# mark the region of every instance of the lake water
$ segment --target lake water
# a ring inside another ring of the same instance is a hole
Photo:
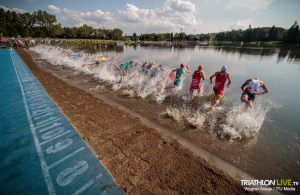
[[[59,51],[35,47],[33,50],[39,53],[41,57],[56,65],[70,66],[76,71],[73,73],[83,72],[103,81],[117,91],[122,91],[134,97],[139,97],[147,101],[155,102],[158,107],[163,104],[167,108],[161,113],[162,117],[166,115],[178,124],[187,123],[193,127],[191,131],[188,129],[181,132],[183,136],[188,137],[195,142],[195,137],[199,139],[198,144],[254,176],[261,179],[285,179],[300,180],[300,103],[298,99],[300,95],[300,48],[296,46],[270,46],[266,47],[250,46],[199,46],[193,47],[139,46],[130,45],[118,46],[109,45],[105,46],[76,47],[71,49],[77,52],[83,52],[87,54],[101,54],[110,57],[120,54],[120,59],[116,62],[120,64],[133,59],[141,63],[147,60],[162,64],[166,70],[153,79],[149,78],[150,74],[129,80],[129,77],[138,72],[141,68],[133,68],[130,74],[120,77],[112,67],[107,68],[106,63],[102,64],[104,68],[99,68],[95,71],[88,67],[81,68],[83,63],[90,63],[91,59],[86,56],[75,61]],[[165,94],[164,88],[169,86],[155,87],[171,70],[179,67],[181,63],[188,64],[193,73],[199,65],[203,65],[203,70],[206,76],[206,81],[201,81],[202,91],[201,96],[195,96],[190,102],[189,95],[192,73],[186,73],[177,91]],[[207,110],[212,103],[206,99],[213,93],[213,85],[209,81],[209,77],[220,70],[222,66],[227,66],[232,80],[230,88],[225,87],[224,98],[214,111],[208,113]],[[257,96],[254,105],[255,109],[245,112],[245,105],[239,100],[242,93],[241,86],[246,80],[252,78],[259,78],[265,83],[269,90],[268,94]],[[203,142],[199,132],[208,134],[212,142]]]

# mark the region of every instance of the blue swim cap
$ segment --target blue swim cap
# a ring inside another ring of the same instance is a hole
[[[163,67],[163,65],[159,65],[159,67]]]

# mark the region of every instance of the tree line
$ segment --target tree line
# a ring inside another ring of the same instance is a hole
[[[298,24],[296,20],[293,25],[288,29],[280,27],[275,27],[275,24],[271,27],[251,28],[251,24],[248,29],[244,30],[241,29],[237,30],[233,30],[224,32],[201,34],[195,35],[191,34],[187,35],[183,32],[179,33],[168,33],[154,34],[156,33],[148,34],[140,34],[139,40],[151,41],[150,40],[156,41],[167,40],[174,41],[174,40],[185,41],[190,40],[196,38],[201,41],[213,41],[211,40],[220,41],[230,41],[234,42],[237,41],[241,42],[272,41],[281,41],[289,43],[300,43],[300,32]],[[135,39],[135,32],[131,38]]]
[[[111,39],[118,40],[122,39],[123,31],[118,28],[112,29],[98,28],[94,28],[85,24],[80,27],[62,27],[60,23],[57,23],[56,16],[45,11],[39,10],[32,13],[16,13],[15,11],[5,10],[2,7],[0,10],[0,32],[4,36],[10,37],[14,36],[15,37],[19,36],[24,37],[48,37],[71,38],[88,38]]]
[[[210,38],[213,39],[220,41],[241,41],[245,42],[266,41],[281,41],[289,43],[299,43],[300,39],[300,32],[298,24],[296,20],[293,25],[288,29],[285,29],[281,27],[275,27],[275,24],[271,27],[253,28],[251,28],[251,24],[248,29],[244,30],[235,30],[210,34]]]

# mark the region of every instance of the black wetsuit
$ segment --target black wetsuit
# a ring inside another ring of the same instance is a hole
[[[149,64],[147,67],[145,62],[142,66],[142,70],[139,72],[144,74],[147,75],[151,68],[152,68],[153,64]]]
[[[98,61],[97,59],[94,63],[97,68],[100,63],[99,59]]]

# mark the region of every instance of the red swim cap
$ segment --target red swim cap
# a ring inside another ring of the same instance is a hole
[[[186,66],[182,63],[180,67],[183,68]]]
[[[198,70],[202,70],[203,68],[203,66],[201,65],[199,65]]]

